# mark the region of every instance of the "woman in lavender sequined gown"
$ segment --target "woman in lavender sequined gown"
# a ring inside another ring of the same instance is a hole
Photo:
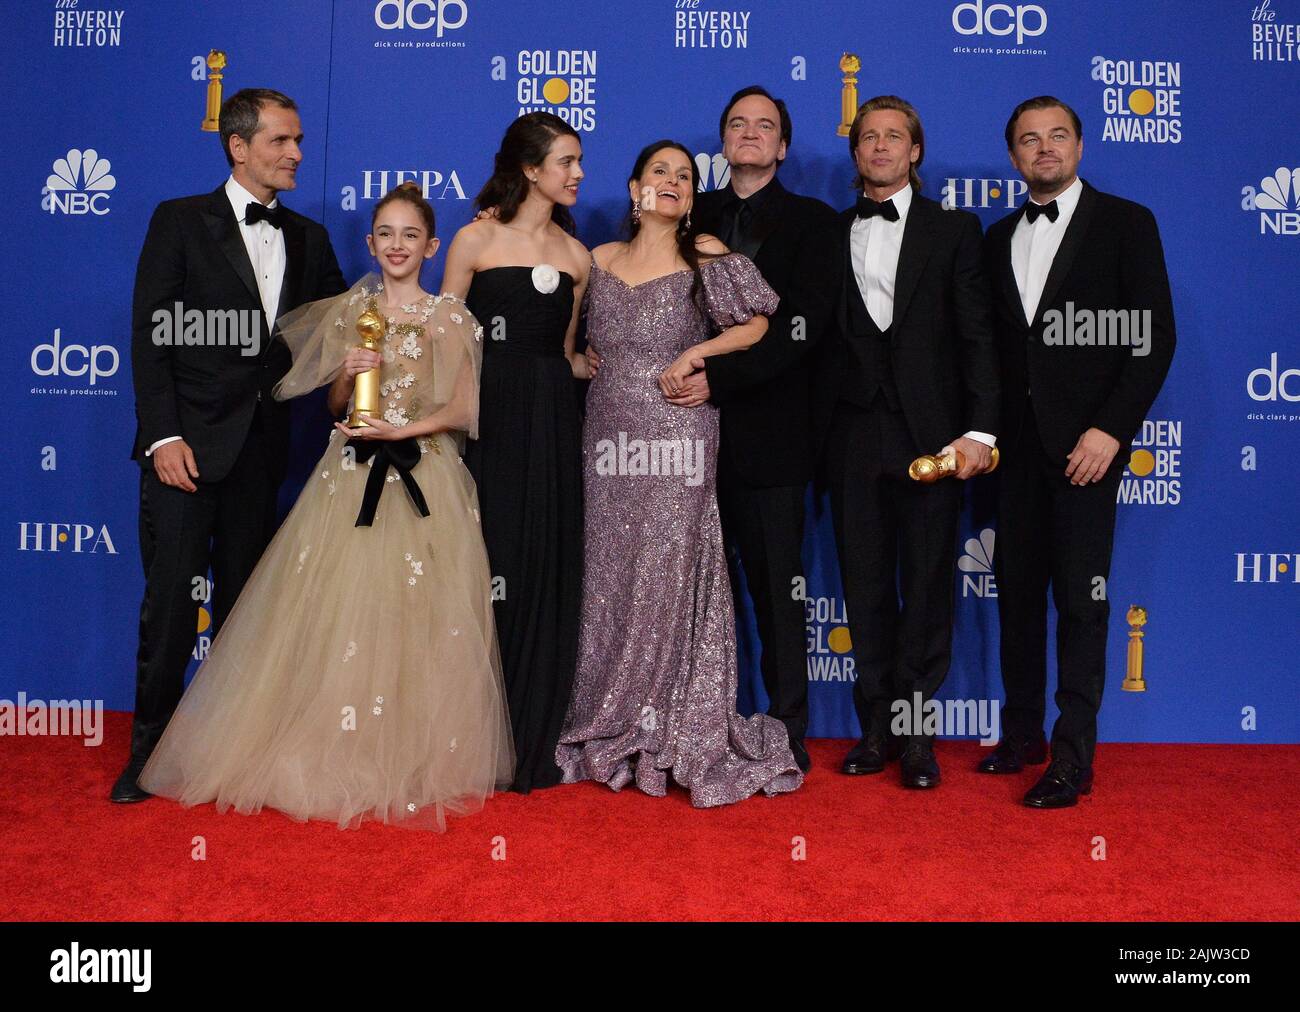
[[[584,434],[585,564],[577,676],[556,756],[567,783],[591,778],[618,790],[632,781],[646,794],[664,796],[669,775],[688,790],[696,808],[734,803],[761,790],[770,795],[796,789],[802,782],[783,724],[762,714],[743,719],[736,711],[737,667],[734,614],[715,491],[718,415],[713,406],[684,407],[669,402],[703,356],[743,350],[761,337],[778,299],[748,259],[689,229],[689,208],[699,180],[688,149],[665,140],[642,151],[628,184],[633,203],[632,241],[601,246],[594,254],[588,290],[588,339],[600,356],[600,368],[589,390]]]

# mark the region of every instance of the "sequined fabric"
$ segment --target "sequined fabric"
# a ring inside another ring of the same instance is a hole
[[[734,614],[714,486],[719,427],[717,410],[711,404],[692,409],[669,405],[656,385],[658,376],[683,350],[710,337],[710,325],[689,301],[693,275],[686,270],[632,287],[593,264],[589,285],[588,336],[603,361],[589,392],[583,442],[583,466],[586,509],[584,585],[577,676],[556,758],[567,783],[592,778],[618,790],[633,782],[646,794],[664,796],[669,775],[688,790],[696,808],[734,803],[762,790],[769,795],[794,790],[802,783],[783,724],[762,714],[745,719],[736,713],[737,669]],[[748,259],[733,253],[702,266],[706,310],[716,330],[774,311],[777,298]]]

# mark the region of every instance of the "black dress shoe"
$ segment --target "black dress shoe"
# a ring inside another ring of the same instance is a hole
[[[1026,806],[1044,809],[1076,806],[1079,794],[1090,794],[1093,784],[1093,773],[1091,769],[1083,769],[1061,760],[1053,760],[1041,778],[1024,796],[1023,802]]]
[[[940,769],[933,752],[932,744],[928,741],[914,741],[907,744],[901,755],[901,778],[903,786],[916,789],[934,788],[940,784]]]
[[[812,765],[810,757],[802,741],[797,739],[791,738],[790,745],[796,764],[802,772],[807,773],[810,771]]]
[[[154,796],[139,786],[137,780],[147,760],[143,758],[132,757],[115,783],[110,794],[110,800],[115,803],[132,803],[142,801]]]
[[[1004,737],[990,754],[980,761],[977,767],[978,772],[997,774],[1013,774],[1020,773],[1025,765],[1041,765],[1047,761],[1047,743],[1043,737],[1033,741]]]
[[[864,735],[850,751],[844,760],[841,769],[844,774],[859,775],[880,773],[885,769],[887,745],[883,738],[873,735]]]

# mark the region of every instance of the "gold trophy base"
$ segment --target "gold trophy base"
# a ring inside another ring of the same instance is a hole
[[[1122,691],[1135,692],[1146,692],[1146,681],[1140,677],[1134,678],[1130,678],[1126,677],[1123,681],[1121,687]]]
[[[361,410],[357,409],[350,414],[347,423],[349,428],[360,429],[372,427],[361,417],[363,413]],[[373,417],[373,412],[363,412],[369,414]]]

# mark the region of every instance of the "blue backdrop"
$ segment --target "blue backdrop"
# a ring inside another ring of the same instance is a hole
[[[285,202],[327,225],[349,280],[368,269],[363,238],[374,199],[405,177],[419,180],[435,207],[444,240],[467,220],[502,130],[520,112],[551,107],[581,131],[587,176],[575,217],[588,247],[615,237],[633,154],[650,139],[674,135],[701,154],[707,188],[726,184],[715,125],[727,95],[757,82],[789,101],[795,138],[780,176],[787,187],[845,207],[853,172],[840,124],[843,52],[860,56],[859,99],[887,91],[918,106],[927,132],[924,193],[976,211],[987,226],[1024,199],[1001,140],[1007,112],[1026,96],[1052,92],[1076,107],[1084,122],[1083,176],[1096,186],[1151,206],[1162,228],[1180,335],[1172,372],[1136,444],[1122,488],[1113,574],[1110,676],[1100,727],[1104,741],[1300,741],[1296,668],[1300,571],[1295,454],[1300,426],[1300,373],[1295,286],[1300,245],[1299,0],[996,3],[917,0],[766,2],[762,0],[530,3],[510,0],[285,0],[272,4],[120,0],[25,0],[8,7],[0,63],[8,154],[0,170],[13,226],[0,234],[10,323],[3,368],[11,453],[3,506],[3,666],[0,697],[102,699],[110,709],[131,709],[141,576],[136,528],[138,469],[127,457],[134,424],[128,311],[135,263],[151,210],[162,199],[214,189],[227,175],[217,135],[203,131],[208,50],[226,51],[225,96],[244,86],[274,86],[298,100],[306,135],[298,187]],[[988,478],[971,487],[963,526],[954,663],[944,697],[998,698],[995,529]],[[851,700],[852,662],[826,509],[816,502],[807,542],[809,669],[813,736],[856,736]],[[1146,607],[1146,694],[1122,693],[1129,604]],[[319,405],[303,404],[296,423],[299,475],[313,463],[326,431]],[[744,695],[759,694],[751,619],[741,608]],[[198,606],[197,659],[207,647],[206,608]],[[436,286],[442,256],[424,274]]]

